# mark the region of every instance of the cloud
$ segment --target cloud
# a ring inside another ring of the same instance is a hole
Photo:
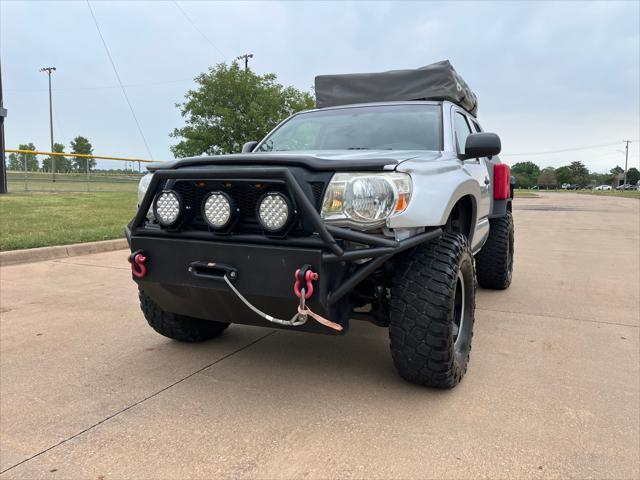
[[[174,104],[182,99],[194,76],[222,60],[230,61],[241,53],[255,53],[250,65],[259,73],[276,72],[281,82],[309,89],[316,74],[372,71],[417,67],[448,57],[479,96],[481,123],[502,136],[505,152],[529,152],[639,138],[640,60],[639,4],[635,2],[308,2],[179,2],[182,8],[203,33],[224,53],[224,57],[201,36],[171,2],[104,2],[92,2],[95,14],[125,84],[156,84],[126,89],[156,158],[170,158],[168,133],[182,121]],[[145,150],[120,89],[76,89],[118,85],[84,2],[1,2],[0,7],[0,52],[2,56],[6,105],[9,110],[6,131],[8,145],[32,141],[42,148],[49,144],[46,79],[37,69],[49,63],[59,67],[54,76],[55,91],[56,133],[66,142],[79,133],[92,139],[96,152],[145,157]],[[618,161],[616,149],[530,158],[542,164],[560,165],[576,159],[586,161],[592,169],[606,170]],[[632,160],[637,163],[637,150],[634,146]]]

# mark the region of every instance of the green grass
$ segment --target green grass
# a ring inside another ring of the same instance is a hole
[[[589,190],[584,191],[578,190],[580,191],[574,191],[574,193],[589,195],[604,196],[618,197],[629,198],[635,198],[640,199],[640,191],[631,191],[633,190],[619,191],[612,190],[610,191],[587,191]]]
[[[56,174],[56,182],[52,182],[52,175],[49,173],[35,172],[28,172],[26,185],[27,191],[67,191],[74,192],[97,191],[113,191],[118,192],[123,191],[136,192],[140,175],[133,174],[114,174],[95,172],[90,175],[88,183],[86,175],[77,173],[65,174]],[[9,192],[25,192],[25,176],[23,172],[16,172],[12,171],[7,174]]]
[[[137,200],[135,191],[129,192],[63,193],[11,193],[0,196],[0,251],[103,240],[123,237],[124,226],[129,222],[135,213]]]
[[[535,198],[539,197],[539,195],[533,191],[521,189],[516,189],[514,192],[514,196],[517,198]]]
[[[515,192],[515,197],[526,198],[530,198],[539,197],[539,193],[543,193],[547,192],[554,193],[573,193],[598,196],[606,196],[626,198],[635,198],[640,199],[640,191],[631,191],[633,190],[621,191],[614,190],[608,191],[582,190],[566,190],[560,189],[538,190],[516,189]]]

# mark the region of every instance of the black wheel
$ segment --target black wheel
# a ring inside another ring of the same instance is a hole
[[[506,216],[495,218],[490,220],[490,231],[489,236],[485,244],[476,256],[476,268],[479,285],[484,288],[502,290],[508,288],[512,281],[514,246],[514,225],[511,212],[507,212]]]
[[[141,309],[148,323],[155,331],[164,336],[172,339],[184,342],[199,342],[211,339],[220,335],[230,324],[227,323],[205,320],[171,313],[164,311],[140,288],[139,295]]]
[[[439,239],[418,247],[401,259],[392,279],[390,322],[389,332],[392,359],[400,375],[410,382],[437,388],[451,388],[457,385],[466,373],[473,334],[476,286],[473,256],[465,236],[457,233],[446,233]]]

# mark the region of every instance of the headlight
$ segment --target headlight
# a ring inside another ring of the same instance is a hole
[[[358,228],[370,229],[384,225],[388,217],[406,210],[410,200],[412,187],[410,175],[404,173],[394,172],[382,173],[339,173],[334,175],[325,193],[322,206],[321,217],[329,223],[349,225]]]
[[[152,173],[148,173],[141,178],[139,182],[137,191],[138,197],[138,201],[137,205],[139,208],[150,184],[153,175]],[[150,221],[154,221],[154,216],[152,207],[147,211],[147,219]]]
[[[172,190],[164,190],[157,195],[154,204],[154,214],[159,223],[163,226],[168,227],[174,225],[178,220],[182,212],[182,203],[178,194]]]
[[[148,173],[141,178],[138,185],[138,206],[141,205],[142,201],[151,181],[153,174],[149,173]]]

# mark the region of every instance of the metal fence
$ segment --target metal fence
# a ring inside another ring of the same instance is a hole
[[[90,155],[69,154],[24,150],[6,150],[7,156],[7,184],[8,192],[115,192],[136,192],[138,182],[145,172],[144,164],[152,161],[143,159]],[[58,163],[54,166],[53,158],[57,159]]]

